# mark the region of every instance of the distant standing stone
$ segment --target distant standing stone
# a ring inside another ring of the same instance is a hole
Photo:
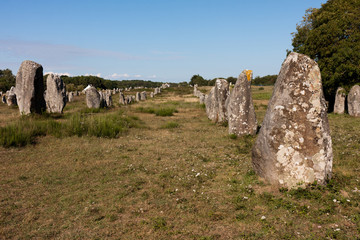
[[[106,105],[107,107],[111,107],[112,105],[112,96],[111,92],[106,92],[105,95],[105,99]]]
[[[92,86],[88,88],[85,93],[86,95],[86,103],[88,108],[100,108],[101,103],[100,94],[98,92],[95,87]]]
[[[65,85],[63,81],[59,75],[49,74],[47,78],[47,87],[45,97],[47,108],[47,110],[51,113],[62,113],[64,108],[66,104],[66,90]]]
[[[140,100],[145,101],[147,99],[146,94],[146,92],[144,91],[142,92],[141,92],[140,96]]]
[[[259,134],[253,147],[252,154],[253,167],[258,174],[274,184],[289,187],[296,187],[300,184],[309,184],[315,181],[320,184],[325,184],[326,180],[330,178],[332,173],[332,164],[333,158],[332,143],[327,116],[326,105],[323,94],[320,70],[316,62],[304,55],[296,53],[291,53],[283,63],[275,85],[272,97],[268,105],[267,111]]]
[[[77,94],[73,92],[69,92],[67,95],[68,99],[67,98],[68,102],[73,102],[74,96],[75,95]]]
[[[215,85],[211,90],[208,96],[205,101],[206,108],[206,112],[209,119],[216,123],[219,122],[223,122],[227,121],[227,111],[225,103],[226,103],[226,100],[229,95],[229,86],[228,82],[224,79],[217,79],[215,83]]]
[[[141,99],[141,94],[138,92],[136,92],[135,99],[135,101],[139,102]]]
[[[345,91],[343,88],[339,87],[336,92],[334,108],[334,113],[341,114],[343,114],[345,110],[345,100],[346,96]]]
[[[228,99],[227,112],[228,120],[229,134],[236,134],[237,136],[248,135],[255,135],[257,130],[257,122],[251,94],[251,77],[249,80],[247,77],[247,71],[249,70],[244,70],[239,76],[230,95]]]
[[[348,111],[349,115],[353,116],[358,117],[360,116],[360,86],[358,85],[354,85],[350,90],[350,91],[348,95]]]
[[[204,104],[205,102],[205,94],[201,93],[199,97],[199,100],[200,104]]]
[[[27,60],[22,62],[16,77],[16,91],[17,101],[19,108],[20,114],[29,114],[33,112],[37,113],[41,113],[46,109],[46,105],[44,97],[43,69],[41,65],[32,61]]]
[[[16,91],[15,87],[12,86],[10,90],[7,93],[7,97],[6,102],[8,106],[16,106],[17,104],[17,100]]]
[[[123,93],[121,91],[119,94],[119,104],[124,105],[128,104],[127,103],[127,102],[125,98]]]
[[[6,105],[6,95],[4,93],[1,98],[2,99],[2,103],[5,103]]]
[[[151,98],[155,97],[154,96],[154,92],[151,92],[150,95]]]

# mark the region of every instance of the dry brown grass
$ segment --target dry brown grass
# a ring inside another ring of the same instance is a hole
[[[354,133],[360,129],[357,119],[344,116],[330,115],[335,154],[334,165],[334,180],[331,186],[292,191],[274,188],[255,176],[251,166],[251,147],[255,138],[249,137],[230,139],[226,128],[212,123],[207,119],[205,111],[191,95],[181,95],[168,91],[158,97],[123,108],[126,114],[137,115],[144,123],[144,128],[132,128],[128,134],[115,139],[107,139],[91,137],[80,137],[57,138],[49,136],[39,138],[37,144],[19,148],[0,149],[0,238],[5,239],[232,239],[321,239],[329,238],[352,239],[359,235],[360,221],[359,206],[360,194],[352,191],[359,186],[359,137]],[[162,117],[136,111],[137,107],[157,106],[159,105],[173,106],[179,111],[172,116]],[[65,114],[78,111],[84,108],[83,96],[69,104]],[[257,116],[262,119],[266,109],[255,100]],[[169,129],[161,127],[169,121],[178,123],[180,127]],[[14,110],[1,107],[1,116],[7,115]],[[1,119],[2,125],[10,122]],[[332,202],[335,198],[341,202]],[[107,111],[99,113],[107,115]],[[261,220],[262,215],[267,219]]]

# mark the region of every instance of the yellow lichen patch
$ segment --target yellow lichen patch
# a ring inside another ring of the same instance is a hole
[[[248,82],[249,81],[251,81],[252,73],[254,71],[250,70],[246,70],[246,74]]]

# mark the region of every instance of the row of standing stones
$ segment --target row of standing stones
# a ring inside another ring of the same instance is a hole
[[[327,104],[323,94],[320,70],[316,62],[305,55],[291,52],[283,63],[274,88],[263,122],[252,150],[252,164],[256,173],[272,184],[290,188],[307,185],[312,183],[325,184],[331,177],[333,156],[332,143],[327,115]],[[248,78],[248,71],[244,69],[230,93],[228,82],[224,79],[218,79],[208,95],[201,93],[194,85],[194,95],[200,98],[200,103],[205,103],[208,118],[214,122],[228,121],[229,133],[240,136],[247,135],[255,135],[257,131],[257,123],[250,89],[251,83]],[[348,97],[349,114],[353,116],[360,116],[360,87],[356,84],[351,90]],[[344,95],[338,94],[341,89],[337,93],[337,100],[341,95],[344,106]],[[336,103],[334,112],[338,112]]]
[[[32,113],[41,113],[46,110],[51,113],[62,113],[67,101],[71,102],[76,94],[77,97],[80,93],[78,91],[74,92],[66,92],[66,88],[64,83],[60,76],[52,74],[49,74],[46,80],[47,89],[44,92],[43,73],[43,69],[41,65],[32,61],[27,60],[22,62],[16,77],[16,86],[11,88],[6,94],[0,93],[1,98],[3,103],[7,103],[9,106],[18,105],[20,114],[25,115]],[[86,98],[86,103],[88,108],[93,108],[108,107],[112,106],[112,94],[119,92],[120,98],[119,103],[123,105],[129,104],[134,101],[146,100],[146,91],[136,93],[136,96],[124,96],[120,89],[107,90],[103,91],[97,91],[95,87],[90,86],[85,90]],[[150,93],[150,97],[153,97],[157,94],[161,93],[161,88],[167,88],[171,86],[165,82],[161,87],[155,88],[155,91]]]

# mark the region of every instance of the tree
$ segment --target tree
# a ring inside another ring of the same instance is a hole
[[[8,89],[9,91],[12,86],[15,86],[16,79],[14,75],[13,75],[11,70],[9,69],[1,70],[0,68],[0,91],[6,92]]]
[[[360,81],[360,0],[330,0],[318,9],[312,8],[307,10],[303,19],[297,26],[292,41],[293,51],[305,54],[317,61],[321,72],[325,96],[332,106],[336,90],[339,86],[343,87],[347,90]]]
[[[194,86],[196,83],[199,86],[206,86],[208,85],[208,81],[203,78],[203,77],[198,74],[197,75],[193,75],[189,83],[190,84]]]

